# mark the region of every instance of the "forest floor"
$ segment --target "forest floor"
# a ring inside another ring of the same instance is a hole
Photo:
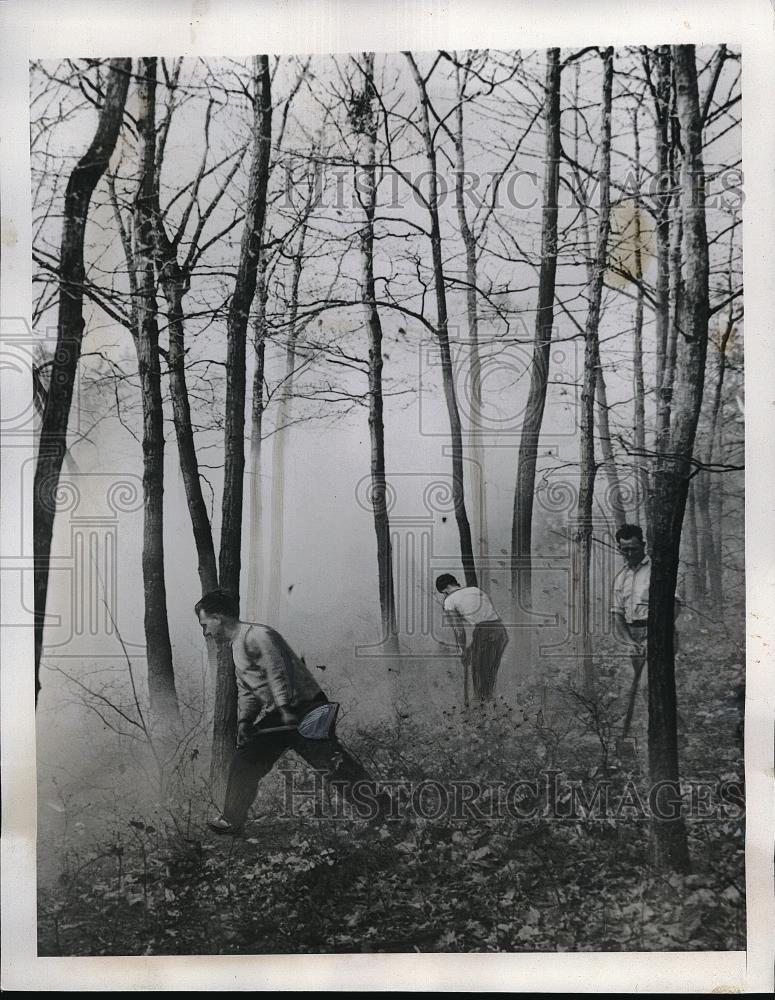
[[[239,837],[219,837],[206,830],[205,800],[193,793],[175,807],[141,812],[124,803],[97,831],[84,812],[67,816],[57,835],[56,871],[39,880],[39,954],[44,956],[393,952],[734,950],[745,948],[744,820],[741,720],[744,661],[738,645],[695,621],[682,637],[678,669],[683,810],[688,834],[692,872],[679,875],[651,867],[645,700],[639,695],[632,739],[623,745],[619,738],[630,676],[615,655],[599,660],[601,699],[584,700],[558,675],[512,706],[500,698],[487,710],[451,711],[423,724],[397,713],[392,721],[347,734],[347,742],[375,774],[393,782],[398,818],[381,823],[336,814],[336,800],[318,799],[317,816],[314,796],[302,795],[300,806],[287,815],[287,780],[310,781],[302,763],[289,759],[261,785],[260,812]]]

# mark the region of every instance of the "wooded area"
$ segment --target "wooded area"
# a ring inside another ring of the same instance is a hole
[[[655,47],[439,52],[207,60],[154,58],[39,62],[31,66],[34,299],[40,401],[34,501],[36,693],[40,728],[69,706],[41,742],[41,954],[310,951],[738,949],[744,939],[742,710],[744,694],[742,181],[739,54],[732,45]],[[229,643],[201,639],[192,606],[217,585],[241,597],[242,619],[280,627],[345,708],[342,728],[372,774],[387,782],[473,783],[463,814],[407,815],[381,826],[284,812],[279,779],[261,790],[255,833],[231,849],[207,843],[203,813],[219,797],[237,735],[237,695]],[[435,601],[431,578],[444,571],[487,591],[511,635],[494,700],[469,706],[468,677]],[[611,627],[612,586],[621,564],[615,532],[627,523],[642,527],[652,568],[643,679]],[[64,494],[91,496],[102,474],[141,481],[142,527],[123,509],[106,555],[97,519],[83,551],[68,540],[82,529]],[[521,793],[517,812],[492,817],[493,784],[537,780],[561,774],[563,794]],[[87,589],[104,625],[78,627],[75,607]],[[83,555],[71,583],[54,585],[65,551]],[[596,813],[601,787],[619,804],[607,815]],[[249,893],[263,893],[262,915],[247,916]]]

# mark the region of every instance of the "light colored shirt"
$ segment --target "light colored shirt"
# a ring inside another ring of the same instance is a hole
[[[651,563],[649,556],[645,556],[639,565],[633,569],[626,565],[614,578],[612,613],[623,615],[626,623],[643,622],[648,619]]]
[[[261,714],[282,707],[287,708],[310,700],[321,693],[321,689],[304,664],[279,633],[265,625],[240,622],[239,631],[231,643],[238,694],[238,720],[252,722]]]
[[[484,622],[496,621],[500,620],[487,594],[476,587],[465,587],[455,591],[445,597],[443,607],[446,614],[451,615],[457,614],[467,624],[475,626]]]

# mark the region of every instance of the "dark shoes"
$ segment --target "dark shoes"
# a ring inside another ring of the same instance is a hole
[[[234,825],[228,822],[223,816],[220,815],[209,821],[207,825],[213,831],[219,834],[226,835],[239,835],[242,831],[243,827]]]

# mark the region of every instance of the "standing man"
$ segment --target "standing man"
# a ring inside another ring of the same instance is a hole
[[[508,641],[508,634],[486,593],[477,587],[461,588],[456,578],[450,574],[442,574],[436,580],[435,585],[438,592],[444,595],[443,607],[447,624],[451,625],[465,666],[470,663],[475,698],[482,702],[493,699],[497,674],[502,656]],[[466,626],[473,628],[471,642],[467,645]]]
[[[642,529],[636,524],[624,524],[617,530],[615,535],[619,551],[625,559],[625,565],[615,578],[612,609],[614,634],[627,645],[635,667],[635,659],[643,660],[646,645],[648,617],[651,562],[645,551]]]
[[[623,730],[623,738],[628,736],[634,710],[634,705],[641,676],[646,660],[648,632],[648,619],[651,564],[650,558],[646,555],[642,529],[637,524],[623,524],[616,532],[618,547],[625,561],[625,565],[615,578],[613,589],[613,604],[611,608],[614,633],[628,648],[633,669],[633,680]],[[681,601],[676,596],[675,607],[675,618],[680,614]]]
[[[241,831],[257,793],[259,783],[286,750],[293,749],[315,770],[334,783],[347,799],[357,805],[374,807],[377,801],[365,786],[358,789],[366,795],[353,796],[355,783],[371,782],[368,773],[348,752],[333,733],[334,707],[327,739],[313,739],[302,736],[296,727],[312,710],[328,704],[327,698],[304,664],[279,633],[265,625],[240,621],[238,601],[231,593],[218,589],[203,596],[194,608],[205,637],[228,641],[231,645],[238,691],[238,724],[237,747],[230,766],[223,813],[207,824],[217,833],[235,834]]]

